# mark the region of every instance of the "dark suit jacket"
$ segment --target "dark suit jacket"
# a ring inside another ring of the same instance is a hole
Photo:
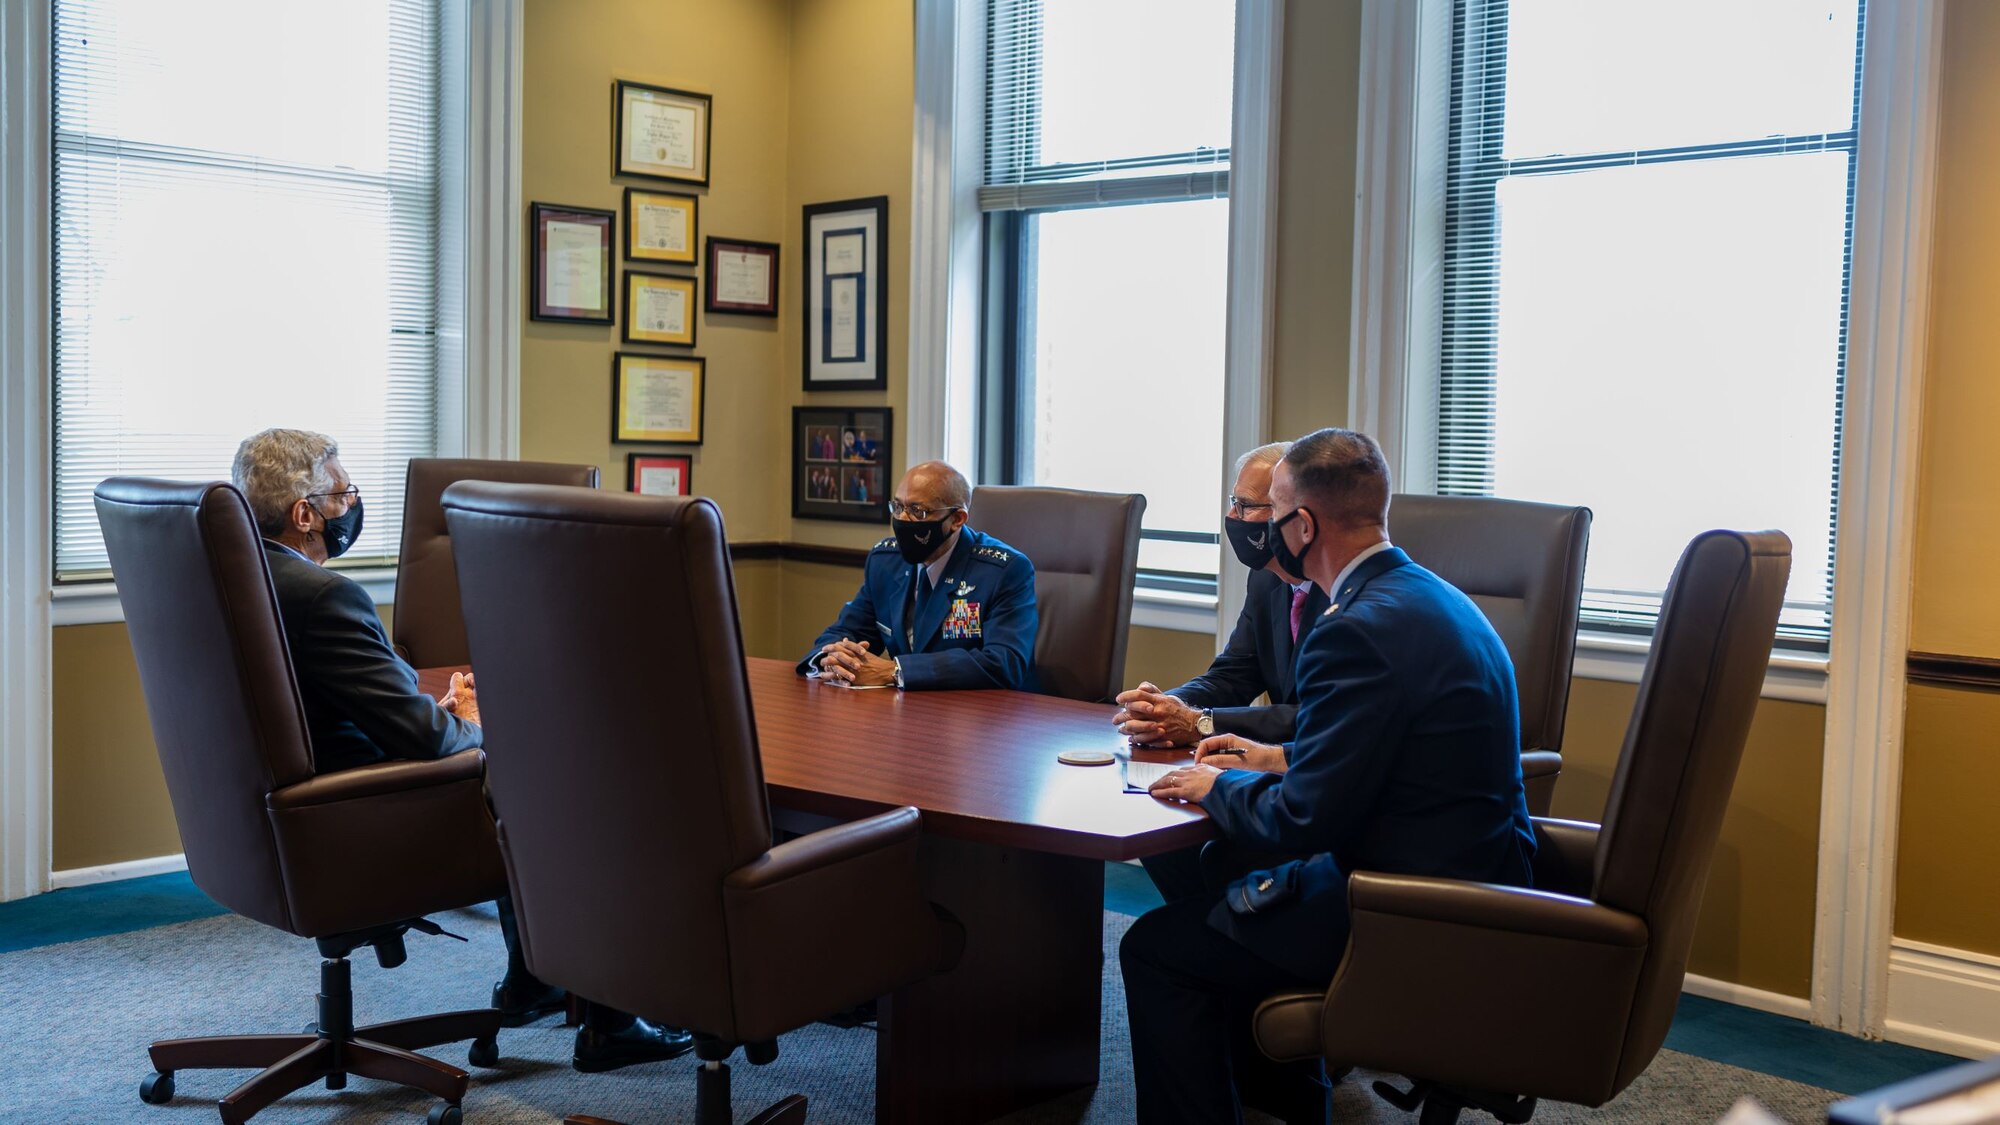
[[[1038,689],[1032,666],[1038,623],[1034,569],[1027,557],[1006,543],[965,526],[940,575],[939,583],[914,610],[914,646],[905,640],[905,603],[915,576],[915,565],[902,560],[893,536],[880,541],[866,558],[861,588],[796,666],[801,675],[812,671],[812,661],[824,645],[843,639],[865,642],[873,652],[900,659],[907,689],[996,688],[1030,691]]]
[[[394,652],[370,595],[358,584],[267,539],[266,553],[312,744],[315,773],[323,774],[387,759],[431,759],[481,745],[481,727],[450,714],[419,689],[415,670]]]
[[[1195,707],[1211,709],[1215,732],[1236,734],[1267,743],[1283,743],[1293,739],[1297,698],[1294,674],[1295,648],[1290,629],[1291,587],[1270,571],[1259,569],[1250,575],[1244,603],[1229,641],[1203,674],[1168,692]],[[1300,634],[1303,639],[1329,603],[1326,595],[1315,586],[1310,589],[1301,615]],[[1248,706],[1257,696],[1268,693],[1271,701],[1268,706]]]
[[[1299,657],[1298,737],[1288,748],[1288,773],[1224,772],[1202,804],[1232,846],[1303,856],[1298,899],[1267,912],[1243,917],[1218,904],[1210,923],[1272,963],[1310,979],[1329,980],[1344,952],[1348,924],[1346,873],[1361,870],[1529,885],[1534,843],[1520,770],[1515,678],[1506,649],[1481,611],[1466,596],[1392,547],[1358,566],[1303,644]]]

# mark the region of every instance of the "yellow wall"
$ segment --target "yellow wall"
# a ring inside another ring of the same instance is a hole
[[[1946,6],[1932,283],[1914,559],[1912,650],[2000,658],[2000,601],[1991,564],[2000,541],[2000,498],[1990,485],[2000,466],[1990,430],[2000,411],[2000,381],[1993,378],[1992,363],[2000,348],[2000,207],[2000,73],[1990,61],[2000,56],[2000,4],[1955,0]],[[2000,824],[1990,812],[2000,779],[2000,695],[1953,687],[1911,685],[1907,701],[1894,930],[1897,936],[2000,955],[2000,899],[1992,892],[1991,873],[2000,863]]]
[[[55,628],[52,639],[53,723],[53,869],[60,871],[177,853],[182,850],[167,796],[135,663],[123,623]]]

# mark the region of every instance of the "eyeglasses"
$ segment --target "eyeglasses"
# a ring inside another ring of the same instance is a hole
[[[1269,502],[1255,502],[1233,495],[1229,498],[1228,509],[1229,514],[1241,518],[1255,512],[1265,513],[1265,519],[1275,506]]]
[[[344,497],[350,505],[359,502],[361,495],[357,486],[351,486],[342,491],[307,494],[304,498],[309,500],[324,497]]]
[[[893,499],[886,503],[890,514],[895,518],[923,522],[949,515],[951,512],[963,510],[957,506],[933,508],[905,505]]]

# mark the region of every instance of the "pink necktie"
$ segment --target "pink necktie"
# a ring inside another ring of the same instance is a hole
[[[1310,587],[1302,585],[1294,590],[1291,604],[1290,617],[1291,637],[1296,645],[1300,626],[1302,612]]]

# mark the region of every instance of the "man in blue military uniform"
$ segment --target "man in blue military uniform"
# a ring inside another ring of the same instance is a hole
[[[945,463],[933,461],[913,466],[903,477],[890,504],[894,534],[878,543],[867,558],[861,587],[798,665],[799,672],[853,687],[893,686],[907,690],[993,688],[1036,691],[1032,657],[1038,624],[1033,564],[1008,544],[968,527],[970,488],[963,475]]]

